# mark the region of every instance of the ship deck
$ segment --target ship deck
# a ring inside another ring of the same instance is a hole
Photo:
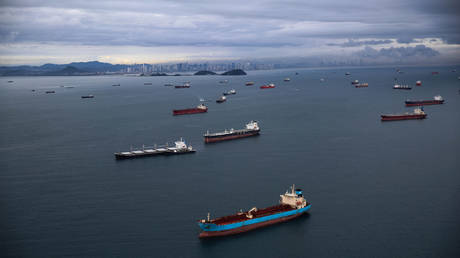
[[[287,211],[294,210],[290,205],[277,205],[275,206],[267,207],[251,213],[253,216],[252,218],[248,218],[246,215],[249,213],[245,212],[240,214],[236,214],[222,217],[211,220],[211,223],[213,223],[217,225],[222,225],[235,223],[243,221],[260,217],[263,217],[274,214]]]

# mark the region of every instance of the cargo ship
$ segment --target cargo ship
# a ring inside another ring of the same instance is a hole
[[[162,155],[170,155],[185,154],[192,153],[196,152],[191,145],[187,145],[182,138],[180,140],[175,142],[175,147],[169,147],[168,144],[161,146],[147,147],[149,146],[143,146],[142,149],[134,149],[136,150],[131,149],[130,151],[114,153],[116,159],[128,159],[133,158],[153,156]]]
[[[408,85],[403,85],[395,84],[393,87],[393,89],[409,90],[411,90],[411,87]]]
[[[224,96],[219,97],[216,101],[216,103],[222,103],[226,101],[226,97]]]
[[[45,91],[46,94],[56,93],[55,92],[54,90],[48,90],[50,91]]]
[[[278,223],[290,220],[298,217],[306,213],[311,208],[311,204],[305,200],[301,189],[295,189],[294,185],[284,194],[280,195],[280,200],[278,205],[260,209],[254,207],[249,210],[244,212],[242,211],[232,215],[211,219],[209,212],[206,219],[198,220],[198,225],[202,230],[198,237],[203,238],[223,236],[241,233]]]
[[[191,87],[190,83],[184,83],[183,85],[179,85],[173,86],[176,88],[190,88]]]
[[[83,95],[85,96],[81,96],[81,98],[94,98],[94,95]]]
[[[246,82],[245,85],[248,86],[254,85],[255,83],[251,81],[252,82]]]
[[[232,128],[233,129],[222,131],[224,132],[211,133],[207,132],[204,136],[205,143],[210,143],[222,141],[248,137],[253,136],[259,135],[260,131],[257,121],[252,121],[247,124],[246,125],[244,129],[240,129],[236,130]]]
[[[208,108],[203,104],[201,104],[194,108],[193,108],[177,110],[173,110],[173,115],[182,115],[189,114],[204,113],[208,111]]]
[[[264,89],[275,88],[275,84],[271,83],[269,84],[260,86],[260,89]]]
[[[289,82],[291,79],[288,77],[284,79],[285,82]]]
[[[229,90],[231,91],[225,92],[223,94],[224,96],[231,95],[232,95],[236,94],[236,90],[234,89]]]
[[[355,80],[350,83],[353,85],[358,85],[359,83],[359,81],[357,80]]]
[[[439,95],[437,95],[431,100],[406,100],[405,103],[406,106],[417,106],[430,105],[443,104],[444,102],[443,98]]]
[[[403,120],[420,119],[424,119],[428,116],[427,115],[423,110],[423,106],[422,108],[416,108],[413,113],[408,113],[408,112],[401,114],[389,114],[381,115],[381,121],[390,121]]]
[[[421,86],[422,84],[423,83],[419,80],[420,81],[416,81],[416,86]]]
[[[368,87],[368,83],[359,83],[361,84],[356,84],[355,87],[358,88]]]

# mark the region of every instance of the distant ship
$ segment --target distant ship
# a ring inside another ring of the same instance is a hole
[[[45,91],[46,94],[55,93],[55,91],[53,90],[48,90],[50,91]]]
[[[360,84],[356,84],[355,87],[358,88],[368,87],[368,83],[358,83]]]
[[[235,214],[218,218],[212,219],[211,220],[209,212],[206,219],[198,220],[198,224],[202,231],[199,235],[200,238],[223,236],[241,233],[255,229],[290,220],[298,217],[306,213],[311,208],[311,204],[304,199],[302,189],[295,189],[294,185],[284,194],[280,195],[280,200],[278,205],[260,209],[254,207],[245,212],[241,211]]]
[[[173,84],[169,83],[163,85],[169,87],[175,86]]]
[[[9,83],[11,83],[15,82],[11,80],[9,81],[7,82]]]
[[[85,96],[81,96],[81,98],[94,98],[94,95],[83,95]]]
[[[435,96],[434,97],[434,98],[430,100],[406,100],[405,103],[406,106],[417,106],[430,105],[443,104],[444,102],[443,98],[439,95]]]
[[[169,155],[186,154],[195,152],[191,145],[187,145],[181,138],[180,140],[175,142],[175,147],[170,147],[166,144],[167,145],[156,147],[158,146],[150,147],[144,146],[140,149],[123,152],[114,153],[116,159],[127,159],[131,158],[144,157],[160,155]]]
[[[350,72],[346,72],[345,75],[350,75]]]
[[[422,84],[423,83],[419,80],[420,81],[416,81],[416,86],[421,86]]]
[[[275,88],[275,84],[271,83],[267,85],[264,85],[260,86],[260,89],[264,89]]]
[[[228,83],[228,80],[221,80],[223,81],[219,81],[219,83],[224,84]]]
[[[285,82],[289,82],[291,79],[287,77],[287,78],[284,79]]]
[[[252,82],[246,82],[245,85],[248,86],[254,85],[255,83],[251,81]]]
[[[120,86],[120,84],[114,84],[111,86]]]
[[[184,83],[183,85],[179,85],[173,86],[176,88],[190,88],[191,87],[190,83]]]
[[[182,115],[189,114],[204,113],[208,111],[208,108],[203,104],[201,104],[194,108],[193,108],[177,110],[173,110],[173,115]]]
[[[433,72],[432,71],[432,75],[436,75],[440,73],[439,72],[435,72],[437,71]]]
[[[395,84],[393,87],[393,89],[409,90],[413,89],[408,85],[403,85]]]
[[[352,85],[356,85],[360,83],[359,82],[358,80],[355,80],[351,82]]]
[[[231,91],[225,92],[222,94],[226,96],[228,95],[232,95],[236,94],[236,90],[234,89],[229,90]]]
[[[424,119],[428,116],[427,115],[423,110],[423,106],[422,108],[416,108],[413,113],[408,113],[408,112],[401,114],[387,114],[381,115],[381,121],[390,121],[401,120],[420,119]]]
[[[226,97],[224,96],[219,97],[216,101],[216,103],[222,103],[226,101]]]
[[[148,82],[146,83],[143,84],[145,85],[152,85],[152,83]]]
[[[211,133],[207,132],[204,136],[205,143],[210,143],[222,141],[230,140],[247,137],[259,135],[260,131],[257,121],[252,121],[247,124],[246,125],[244,129],[240,129],[236,130],[232,128],[233,129],[222,131],[224,132]]]

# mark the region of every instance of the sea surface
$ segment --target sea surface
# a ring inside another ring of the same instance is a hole
[[[460,81],[454,67],[418,68],[400,68],[403,73],[396,73],[395,68],[303,69],[263,71],[249,71],[247,76],[187,76],[153,77],[118,76],[0,77],[0,257],[368,257],[460,257]],[[196,221],[211,213],[211,217],[229,215],[255,206],[261,208],[275,204],[292,183],[303,189],[307,200],[313,204],[308,214],[292,221],[225,238],[201,240],[197,237],[200,231]],[[112,153],[146,145],[172,143],[182,137],[197,150],[196,154],[117,161]],[[380,122],[380,114],[405,112],[413,110],[404,106],[404,99],[429,99],[439,94],[446,100],[445,105],[425,106],[426,120]],[[251,120],[258,120],[261,127],[261,136],[205,145],[202,136],[207,130],[214,132],[232,128],[241,128]],[[197,106],[201,97],[209,107],[209,113],[172,117],[172,110]],[[232,88],[238,92],[221,105],[214,102],[219,96]],[[392,90],[395,78],[401,83],[414,86],[410,91]],[[190,89],[166,88],[165,83],[180,84],[191,81]],[[349,83],[356,79],[370,84],[368,88],[355,88]],[[277,84],[275,89],[260,90],[259,85],[271,82]],[[81,99],[86,94],[95,95],[94,99]],[[245,81],[255,81],[255,86],[245,86]],[[422,80],[423,86],[415,87],[415,80]],[[45,94],[46,90],[54,90],[55,94]],[[282,81],[290,76],[291,82]],[[226,78],[228,83],[218,83]]]

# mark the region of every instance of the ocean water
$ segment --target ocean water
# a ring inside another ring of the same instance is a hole
[[[255,257],[460,257],[460,82],[451,67],[443,68],[403,68],[404,74],[397,74],[393,68],[340,69],[311,69],[250,71],[247,76],[190,76],[168,77],[94,76],[82,77],[0,77],[0,256],[5,257]],[[216,239],[200,240],[196,221],[211,213],[211,217],[228,215],[240,210],[273,205],[292,183],[301,188],[312,205],[309,214],[295,220],[239,235]],[[116,161],[112,153],[143,145],[171,143],[181,137],[198,149],[196,154]],[[444,105],[425,106],[428,119],[417,121],[380,122],[380,114],[411,111],[403,105],[406,98],[425,99],[440,94],[446,101]],[[209,145],[203,143],[202,133],[240,127],[252,119],[260,121],[261,136]],[[209,113],[185,116],[172,116],[172,109],[194,107],[201,97],[208,100]],[[238,92],[225,103],[216,105],[215,100],[223,92],[233,88]],[[411,91],[392,90],[395,76],[399,82],[414,85]],[[181,84],[189,80],[193,86],[187,90],[162,86],[166,83]],[[355,79],[369,83],[369,87],[356,89],[349,83]],[[274,89],[260,90],[259,85],[272,82],[277,85]],[[87,94],[95,94],[95,99],[80,99]],[[255,86],[244,86],[245,81],[255,81]],[[422,80],[422,87],[415,87],[415,80]],[[45,90],[55,90],[56,94],[45,94]],[[218,82],[224,79],[230,80],[226,85]],[[291,82],[283,82],[284,77],[291,77]]]

